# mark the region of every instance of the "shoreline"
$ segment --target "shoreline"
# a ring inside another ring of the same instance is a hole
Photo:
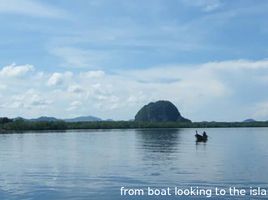
[[[249,128],[268,127],[268,122],[190,122],[147,122],[125,121],[109,121],[87,122],[75,122],[53,121],[49,122],[45,121],[38,122],[26,121],[16,121],[0,124],[0,134],[3,134],[15,132],[17,133],[27,131],[58,131],[81,130],[102,130],[125,129],[150,129],[173,128]]]

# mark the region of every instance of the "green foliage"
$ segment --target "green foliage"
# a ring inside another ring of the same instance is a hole
[[[13,120],[6,117],[2,117],[4,118],[0,118],[0,124],[3,124],[8,123],[13,121]]]
[[[67,127],[65,122],[61,121],[48,121],[36,122],[19,119],[20,120],[15,120],[11,122],[3,124],[0,125],[0,131],[4,132],[5,131],[16,131],[33,130],[65,130],[66,128]]]
[[[194,123],[188,122],[149,122],[127,121],[108,121],[86,122],[75,122],[53,121],[46,121],[48,122],[43,121],[41,122],[18,119],[19,120],[9,121],[4,123],[0,123],[0,133],[6,133],[12,131],[18,132],[20,131],[43,130],[57,130],[80,129],[122,129],[145,128],[216,128],[237,127],[268,127],[268,122],[192,122]]]

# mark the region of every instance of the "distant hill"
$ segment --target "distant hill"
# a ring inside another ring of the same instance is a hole
[[[112,119],[107,119],[103,121],[110,121],[111,122],[115,120]]]
[[[17,118],[12,119],[16,121],[17,120],[28,120],[22,117],[15,117]]]
[[[53,122],[57,121],[74,122],[82,122],[99,121],[103,121],[102,119],[97,117],[91,116],[82,116],[73,118],[65,119],[60,119],[53,117],[41,116],[41,117],[29,119],[27,119],[20,117],[14,118],[14,120],[23,120],[37,122]]]
[[[142,107],[138,112],[135,117],[135,121],[150,122],[177,122],[175,121],[184,122],[191,122],[190,120],[183,117],[181,115],[177,108],[174,104],[169,101],[159,100],[161,101],[153,102],[152,102]]]
[[[247,119],[242,122],[256,122],[256,120],[252,119]]]
[[[67,119],[64,119],[64,121],[69,122],[83,122],[98,121],[102,121],[102,119],[97,117],[91,116],[81,116],[79,117]]]
[[[33,119],[30,119],[30,121],[46,121],[50,122],[55,121],[59,121],[61,120],[53,117],[41,116],[41,117]]]

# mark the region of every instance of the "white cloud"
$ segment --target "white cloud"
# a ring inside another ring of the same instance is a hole
[[[268,101],[264,101],[264,102],[257,103],[254,109],[255,111],[253,115],[253,117],[259,119],[263,120],[268,121]]]
[[[29,72],[33,71],[34,69],[35,68],[31,65],[25,64],[27,65],[20,65],[13,64],[6,66],[1,69],[0,72],[0,76],[7,77],[20,77],[25,75]]]
[[[52,54],[58,57],[62,60],[62,66],[67,67],[76,68],[80,68],[87,67],[96,68],[100,62],[104,62],[109,56],[105,52],[98,50],[85,50],[77,48],[69,47],[58,47],[51,50],[51,54]]]
[[[37,109],[46,107],[52,103],[52,100],[50,100],[47,98],[43,97],[41,93],[32,89],[29,89],[23,93],[10,96],[10,101],[3,104],[2,103],[2,107],[6,108],[15,109],[33,109],[37,108]]]
[[[100,71],[91,71],[84,73],[78,71],[74,72],[57,72],[53,73],[41,72],[37,70],[31,72],[31,75],[24,79],[17,79],[13,81],[12,76],[8,76],[4,79],[0,78],[0,85],[5,85],[8,89],[1,90],[1,95],[6,98],[0,98],[0,111],[8,116],[15,117],[19,115],[32,117],[36,116],[45,115],[66,118],[70,116],[89,115],[95,115],[103,118],[124,119],[132,119],[140,107],[149,102],[161,99],[166,99],[171,101],[177,105],[182,115],[193,120],[241,120],[245,117],[248,118],[253,115],[258,119],[266,117],[266,104],[257,105],[256,110],[252,108],[258,103],[268,99],[268,95],[262,92],[267,88],[268,82],[259,78],[268,76],[268,61],[264,60],[257,61],[235,60],[233,61],[215,62],[193,65],[185,65],[163,66],[148,69],[128,70],[129,71],[121,70],[111,74]],[[25,74],[20,72],[15,74]],[[4,70],[6,74],[8,70]]]
[[[81,105],[81,102],[79,101],[75,101],[71,102],[72,103],[69,105],[74,106],[76,107]]]
[[[58,86],[62,84],[63,84],[63,82],[67,79],[71,78],[73,76],[72,72],[69,72],[61,73],[56,72],[52,74],[48,80],[47,83],[48,86]]]
[[[73,103],[72,101],[67,109],[67,111],[73,111],[79,109],[79,107],[82,107],[82,103],[79,101],[73,101]]]
[[[72,93],[78,93],[78,94],[83,92],[83,88],[81,86],[77,85],[71,85],[68,87],[68,91]]]
[[[49,79],[47,83],[49,86],[53,86],[57,85],[62,84],[63,80],[63,78],[62,74],[58,73],[53,73]]]
[[[216,62],[211,62],[203,64],[204,67],[209,68],[215,68],[225,70],[235,70],[250,69],[255,70],[264,69],[268,69],[268,60],[248,61],[250,60],[232,60],[228,61]]]
[[[59,18],[62,18],[67,16],[66,12],[60,9],[55,8],[46,4],[37,1],[31,0],[7,0],[9,1],[4,0],[0,0],[0,13],[16,14],[32,16],[37,17]]]
[[[105,74],[105,72],[100,70],[95,70],[97,71],[89,71],[82,73],[81,72],[81,76],[84,76],[88,78],[100,78],[104,76]]]
[[[187,0],[182,0],[183,3],[189,6],[200,7],[203,11],[208,12],[213,11],[219,8],[222,4],[220,0],[193,0],[195,1]]]

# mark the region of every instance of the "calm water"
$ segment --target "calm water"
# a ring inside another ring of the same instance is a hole
[[[247,188],[251,186],[268,188],[268,150],[267,146],[268,138],[268,128],[230,128],[228,129],[206,129],[210,137],[207,143],[196,144],[193,136],[196,129],[163,129],[137,130],[71,131],[63,133],[52,132],[46,133],[8,134],[0,135],[0,199],[38,199],[43,200],[65,199],[109,200],[132,199],[190,199],[176,196],[152,198],[147,196],[125,197],[120,196],[121,185],[127,188],[145,188],[149,186],[155,188],[178,187],[187,188],[191,186],[210,188],[218,187],[225,188],[232,186]],[[222,199],[238,199],[227,195]],[[194,199],[201,199],[200,195]]]

